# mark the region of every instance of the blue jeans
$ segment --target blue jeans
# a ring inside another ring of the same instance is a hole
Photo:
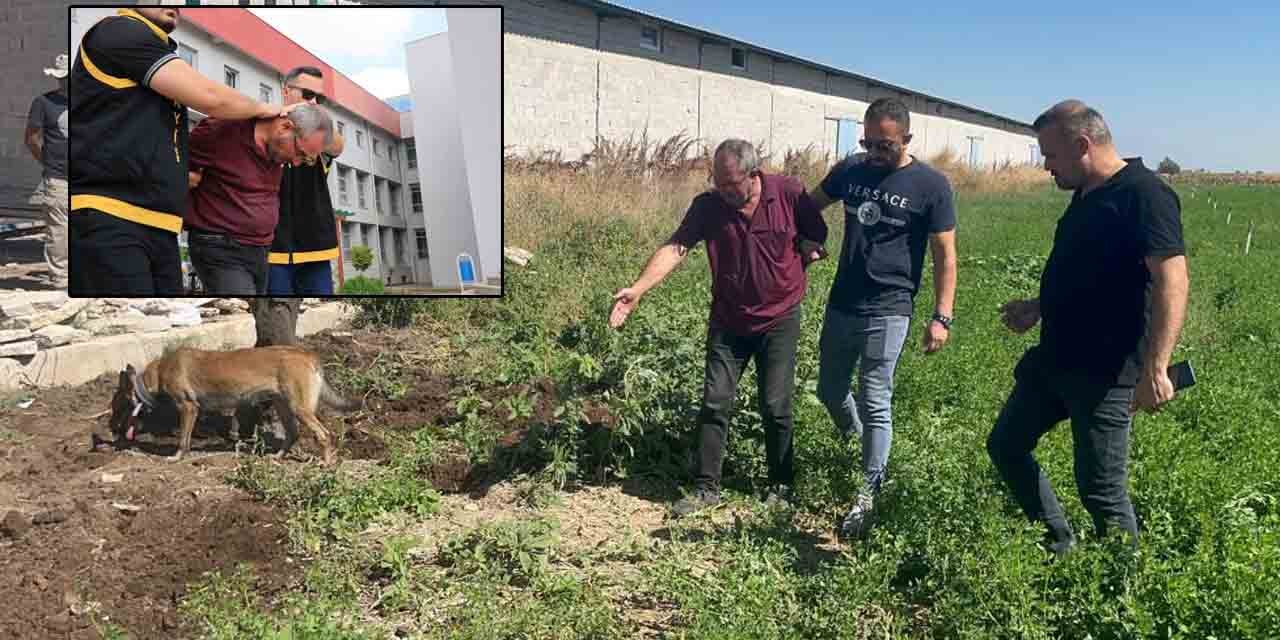
[[[819,377],[817,395],[828,411],[842,436],[860,435],[862,447],[862,467],[868,492],[877,494],[882,484],[892,439],[891,403],[894,384],[894,374],[909,328],[910,316],[860,316],[847,314],[828,306],[819,343]],[[858,386],[856,395],[850,391],[855,367],[858,372]]]
[[[271,264],[268,280],[268,293],[272,296],[333,296],[332,271],[330,261],[322,261],[298,263],[290,265]]]

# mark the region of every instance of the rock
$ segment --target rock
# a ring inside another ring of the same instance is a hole
[[[91,335],[88,331],[61,324],[57,324],[44,327],[34,333],[34,338],[42,350],[75,342],[82,342],[88,339]]]
[[[88,306],[89,299],[70,299],[56,309],[10,319],[7,324],[12,325],[6,328],[23,328],[34,331],[53,324],[59,324],[71,318]]]
[[[141,511],[141,507],[124,503],[114,502],[111,505],[111,506],[125,513],[135,513]]]
[[[38,343],[34,340],[27,340],[29,341],[18,342],[0,345],[0,357],[13,357],[34,356],[38,351]]]
[[[40,291],[36,292],[28,292],[12,293],[0,297],[0,317],[15,318],[33,314],[40,311],[55,309],[65,304],[69,299],[65,291],[55,291],[49,292]]]
[[[25,370],[25,366],[20,362],[12,358],[0,358],[0,380],[11,381],[18,381],[22,376]],[[12,388],[18,388],[16,385]]]
[[[516,247],[504,247],[503,252],[506,259],[520,266],[526,266],[533,256],[532,252]]]
[[[0,538],[10,538],[17,539],[22,537],[31,528],[31,523],[19,512],[10,510],[0,522]]]
[[[105,484],[111,484],[118,483],[122,482],[123,478],[123,474],[121,473],[113,474],[104,472],[101,477],[101,482]]]
[[[213,307],[218,309],[222,314],[244,313],[248,312],[249,308],[247,303],[240,299],[222,298],[210,303]]]
[[[142,320],[138,326],[137,331],[144,332],[159,332],[168,330],[174,325],[168,317],[147,317]]]
[[[7,330],[0,330],[0,344],[3,344],[28,339],[32,336],[30,330],[26,329],[11,329]]]
[[[140,301],[135,301],[129,307],[138,310],[149,316],[165,316],[173,312],[174,305],[167,300],[161,299],[147,299]]]
[[[220,311],[216,308],[210,307],[204,306],[206,307],[200,307],[200,316],[205,319],[211,318],[220,315]]]
[[[56,524],[64,521],[68,518],[65,513],[59,510],[50,510],[35,515],[32,520],[33,524],[38,525]]]

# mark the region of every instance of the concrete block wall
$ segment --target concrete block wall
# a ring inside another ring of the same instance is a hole
[[[730,136],[764,143],[779,161],[788,149],[811,147],[834,158],[838,117],[861,121],[868,103],[880,97],[900,97],[913,112],[914,153],[925,158],[949,146],[963,160],[969,159],[969,136],[982,136],[980,163],[987,167],[1005,161],[1028,163],[1034,137],[1013,131],[997,119],[972,113],[914,94],[764,55],[749,46],[703,41],[698,35],[642,18],[599,17],[586,8],[553,0],[510,0],[504,5],[504,143],[515,152],[557,150],[569,161],[591,150],[596,135],[617,142],[647,130],[650,140],[662,140],[684,131],[711,146]],[[641,31],[644,26],[659,29],[659,51],[642,45]],[[733,48],[744,49],[746,69],[733,65]]]

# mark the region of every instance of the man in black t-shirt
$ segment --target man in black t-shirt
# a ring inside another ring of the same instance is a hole
[[[280,114],[281,107],[257,102],[237,91],[202,75],[180,58],[172,34],[180,19],[180,7],[119,8],[118,12],[92,25],[82,38],[70,75],[68,178],[70,195],[69,234],[69,292],[72,297],[181,295],[183,291],[178,239],[188,207],[188,106],[217,119],[269,118]]]
[[[29,110],[26,134],[26,143],[33,156],[43,167],[42,181],[32,200],[40,204],[46,225],[45,258],[48,265],[51,284],[58,289],[67,288],[67,219],[68,191],[66,167],[67,159],[68,117],[67,78],[69,71],[69,58],[65,53],[55,57],[55,67],[44,69],[44,73],[58,79],[58,88],[36,97],[32,102]]]
[[[1001,309],[1008,328],[1021,334],[1041,321],[1040,343],[1029,349],[1014,369],[1015,385],[986,443],[991,459],[1027,516],[1047,524],[1049,549],[1064,554],[1076,540],[1047,478],[1031,454],[1039,438],[1064,419],[1071,419],[1077,488],[1099,536],[1116,526],[1137,539],[1137,524],[1126,486],[1130,426],[1136,409],[1155,411],[1174,397],[1174,389],[1166,371],[1185,316],[1188,282],[1178,195],[1137,158],[1120,158],[1101,114],[1079,101],[1067,100],[1047,110],[1034,123],[1045,164],[1059,187],[1075,191],[1056,227],[1053,245],[1041,277],[1039,298],[1010,301]]]
[[[844,243],[826,310],[820,342],[820,368],[817,394],[843,436],[861,435],[864,487],[840,525],[841,535],[857,535],[867,530],[883,480],[892,437],[891,410],[894,371],[907,335],[915,296],[921,281],[926,245],[931,249],[934,265],[935,308],[924,333],[925,353],[937,352],[949,338],[956,280],[955,215],[951,186],[944,175],[908,154],[910,114],[903,102],[887,97],[871,103],[865,115],[865,137],[861,142],[867,153],[852,156],[837,164],[810,196],[821,208],[841,199],[845,215]],[[858,368],[858,393],[849,393],[854,369]]]

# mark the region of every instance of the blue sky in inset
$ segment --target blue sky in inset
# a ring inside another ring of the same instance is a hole
[[[405,63],[405,43],[448,30],[444,9],[418,8],[334,7],[320,9],[312,8],[267,8],[253,7],[250,11],[379,98],[385,98],[408,93],[408,78]]]

